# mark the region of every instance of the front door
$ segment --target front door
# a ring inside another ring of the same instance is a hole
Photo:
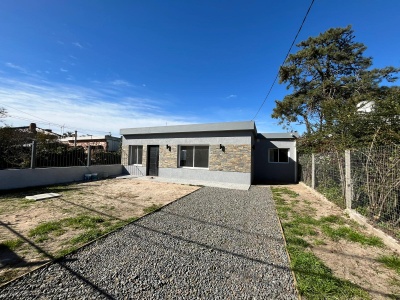
[[[159,157],[159,146],[149,146],[148,151],[149,151],[148,168],[148,175],[151,176],[158,176]]]

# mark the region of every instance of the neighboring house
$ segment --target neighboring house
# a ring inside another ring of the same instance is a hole
[[[10,129],[21,132],[21,133],[25,133],[33,139],[34,138],[35,138],[38,133],[41,134],[43,135],[41,136],[47,136],[51,139],[57,139],[61,136],[60,135],[53,132],[52,131],[51,129],[44,129],[37,127],[35,123],[31,123],[29,126],[15,127],[10,127]]]
[[[100,149],[109,152],[116,152],[120,149],[121,143],[121,138],[113,137],[109,135],[103,135],[101,136],[82,136],[76,138],[76,146],[81,146],[86,149],[87,149],[90,144],[92,150],[96,149]],[[67,143],[71,146],[75,146],[75,137],[60,138],[60,142]]]
[[[289,134],[258,134],[254,121],[246,122],[234,122],[153,127],[121,129],[122,141],[122,163],[128,174],[166,177],[231,183],[248,184],[255,182],[277,181],[282,182],[296,182],[296,136]]]

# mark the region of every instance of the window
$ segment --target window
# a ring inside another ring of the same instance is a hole
[[[276,148],[274,149],[269,149],[269,162],[272,163],[288,163],[289,161],[289,149]]]
[[[180,149],[179,166],[182,167],[208,168],[209,156],[209,146],[180,146]]]
[[[130,145],[129,148],[129,165],[136,164],[142,165],[142,158],[143,146],[134,146]]]

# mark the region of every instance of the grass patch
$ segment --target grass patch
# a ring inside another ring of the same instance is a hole
[[[29,237],[35,237],[36,242],[42,242],[48,239],[48,235],[51,233],[55,233],[57,235],[61,235],[64,231],[65,233],[65,229],[62,228],[62,221],[50,221],[52,222],[48,222],[40,224],[36,227],[30,230],[28,234]]]
[[[278,213],[281,219],[284,233],[287,245],[287,249],[291,260],[291,266],[296,278],[299,291],[302,296],[307,299],[370,299],[369,294],[359,287],[346,280],[335,277],[330,269],[316,256],[308,249],[313,246],[302,237],[318,236],[317,228],[325,227],[330,228],[329,224],[343,224],[344,220],[341,217],[332,215],[318,219],[314,218],[304,211],[293,210],[287,209],[293,207],[293,202],[283,200],[283,194],[287,194],[292,198],[298,197],[297,193],[292,192],[286,188],[272,188],[274,199],[276,202]],[[313,244],[320,245],[325,244],[323,240],[315,238]]]
[[[274,188],[273,186],[272,191],[275,197],[276,195],[280,195],[279,196],[283,194],[289,196],[291,198],[296,198],[300,195],[299,194],[287,188]]]
[[[98,229],[91,229],[71,239],[70,243],[74,245],[79,244],[84,244],[96,239],[104,234],[102,230]]]
[[[400,257],[399,257],[395,255],[385,255],[387,256],[382,256],[377,259],[378,262],[382,263],[387,267],[394,270],[399,274],[400,274]]]
[[[384,245],[383,241],[379,238],[374,236],[368,236],[364,234],[360,233],[349,227],[345,226],[341,226],[337,228],[334,228],[328,225],[323,225],[322,228],[323,233],[332,239],[336,241],[340,239],[344,239],[352,242],[356,242],[361,244],[370,246],[383,247]]]
[[[103,223],[105,220],[103,218],[96,216],[92,216],[82,215],[80,216],[79,216],[62,220],[62,224],[66,226],[68,226],[75,229],[90,229],[98,227],[98,223]]]
[[[291,259],[292,267],[296,277],[300,294],[308,299],[350,299],[358,296],[361,299],[369,299],[369,294],[357,286],[348,281],[335,277],[330,269],[318,258],[314,254],[299,247],[289,246],[288,249]]]
[[[13,251],[20,247],[23,243],[24,242],[20,239],[10,239],[12,240],[7,240],[1,243],[0,244],[0,250],[4,249],[5,248],[9,249],[9,250]]]
[[[150,206],[143,209],[143,212],[146,214],[148,214],[157,210],[161,208],[163,206],[158,204],[154,204]]]

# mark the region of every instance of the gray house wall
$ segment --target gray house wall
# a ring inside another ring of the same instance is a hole
[[[296,143],[295,139],[269,139],[267,134],[264,135],[258,135],[256,140],[255,147],[254,174],[254,182],[259,183],[267,182],[272,183],[276,182],[289,183],[293,183],[297,182],[297,156]],[[289,163],[273,163],[269,162],[268,151],[272,148],[285,148],[289,149]]]
[[[123,136],[123,156],[122,160],[126,173],[137,176],[142,176],[147,175],[147,147],[153,145],[159,145],[159,176],[163,177],[176,178],[245,184],[251,184],[252,180],[252,153],[251,148],[254,141],[254,131],[209,132],[158,133],[154,134],[141,134],[127,135]],[[178,150],[180,145],[209,145],[209,169],[179,167],[178,163]],[[143,145],[143,150],[142,165],[128,165],[129,145]],[[171,147],[171,151],[165,147],[167,145]],[[220,145],[224,145],[224,150],[220,149]]]

